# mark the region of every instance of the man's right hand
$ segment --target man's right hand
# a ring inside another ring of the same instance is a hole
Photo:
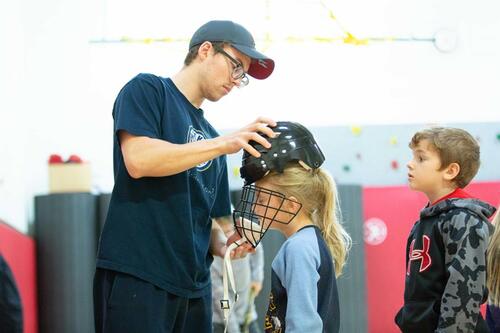
[[[270,118],[260,117],[255,120],[255,121],[235,132],[230,134],[221,136],[216,139],[222,140],[223,144],[223,154],[229,154],[236,153],[242,149],[246,150],[250,154],[256,157],[260,157],[261,154],[250,145],[249,141],[253,140],[266,148],[270,148],[271,144],[260,134],[263,134],[269,137],[274,137],[275,135],[271,128],[276,126],[276,122]]]

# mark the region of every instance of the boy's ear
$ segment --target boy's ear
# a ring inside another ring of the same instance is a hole
[[[445,168],[444,172],[444,176],[445,180],[452,181],[457,177],[460,171],[460,166],[458,163],[454,162],[452,163],[451,163]]]

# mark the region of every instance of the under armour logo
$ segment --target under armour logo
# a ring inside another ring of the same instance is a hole
[[[410,275],[411,262],[417,260],[421,260],[419,272],[423,272],[429,268],[432,262],[431,256],[429,255],[430,243],[430,238],[425,235],[422,237],[423,245],[423,249],[414,249],[415,238],[413,239],[410,245],[409,256],[407,268],[407,275]]]

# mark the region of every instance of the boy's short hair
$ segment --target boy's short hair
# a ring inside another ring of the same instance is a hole
[[[434,150],[437,152],[441,162],[441,171],[452,163],[457,163],[460,167],[459,173],[453,180],[459,188],[463,188],[468,185],[477,173],[480,165],[480,148],[478,142],[471,134],[464,130],[456,128],[435,127],[419,131],[414,134],[408,146],[413,149],[423,140],[427,140]]]

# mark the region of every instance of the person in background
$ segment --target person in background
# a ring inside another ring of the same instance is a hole
[[[1,254],[0,255],[0,333],[23,333],[23,314],[21,301],[18,289],[12,272],[9,266]]]
[[[239,296],[238,301],[235,302],[228,320],[227,333],[258,333],[263,332],[258,322],[254,301],[260,292],[262,288],[264,273],[264,250],[261,243],[256,248],[255,253],[250,254],[243,258],[232,261],[232,269],[236,286],[236,291]],[[213,333],[223,333],[225,327],[224,314],[219,301],[223,298],[223,259],[219,257],[215,257],[211,267],[213,310]],[[233,222],[228,218],[221,226],[226,235],[232,235],[234,232]],[[234,294],[229,296],[234,300]]]

